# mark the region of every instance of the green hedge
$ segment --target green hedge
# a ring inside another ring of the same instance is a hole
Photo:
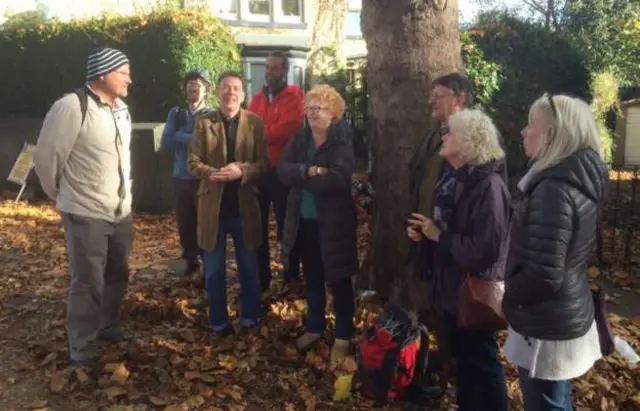
[[[192,10],[167,11],[131,16],[105,16],[94,19],[60,23],[39,24],[31,27],[0,30],[0,53],[3,63],[0,67],[0,88],[4,97],[0,100],[0,118],[13,117],[42,118],[52,102],[64,94],[84,84],[87,57],[90,50],[98,46],[116,47],[126,53],[130,59],[133,83],[127,100],[135,122],[164,121],[170,107],[185,100],[181,78],[190,68],[203,67],[209,70],[214,80],[222,71],[241,68],[241,59],[238,47],[229,29],[216,18],[202,11]]]
[[[569,42],[559,35],[549,31],[540,25],[521,20],[507,14],[486,14],[470,32],[473,41],[483,52],[484,58],[499,65],[501,81],[498,89],[486,104],[505,140],[509,156],[509,169],[512,174],[521,174],[527,167],[527,161],[523,154],[520,131],[527,125],[529,107],[543,92],[556,93],[567,93],[590,100],[590,74],[587,68],[584,55]]]

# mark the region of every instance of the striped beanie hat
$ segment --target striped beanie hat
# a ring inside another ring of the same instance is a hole
[[[89,81],[93,80],[101,76],[108,74],[129,63],[129,60],[125,54],[118,50],[111,48],[98,48],[91,52],[88,58],[86,79]]]

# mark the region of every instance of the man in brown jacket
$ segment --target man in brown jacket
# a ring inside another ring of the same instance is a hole
[[[215,334],[226,336],[232,331],[227,311],[226,274],[226,235],[230,234],[233,239],[241,289],[241,303],[242,309],[240,324],[246,327],[256,326],[260,314],[260,284],[257,257],[257,250],[261,242],[261,218],[256,186],[260,176],[268,165],[267,149],[262,120],[254,114],[239,107],[245,97],[243,76],[234,72],[225,72],[217,79],[217,91],[220,104],[219,110],[197,118],[193,137],[189,146],[188,163],[189,172],[200,179],[198,191],[198,243],[203,252],[205,279],[210,308],[209,313],[210,324]]]

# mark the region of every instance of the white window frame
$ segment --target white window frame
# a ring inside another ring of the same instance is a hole
[[[345,13],[345,38],[350,39],[359,39],[363,38],[362,28],[360,31],[360,35],[355,35],[349,34],[346,26],[346,22],[350,13],[356,13],[354,12],[361,13],[362,11],[361,4],[363,0],[348,0],[347,5],[347,9]],[[360,3],[360,7],[351,3],[358,2]]]
[[[272,4],[273,15],[274,19],[272,20],[276,23],[302,23],[304,11],[303,12],[304,4],[304,0],[296,0],[298,1],[300,16],[285,16],[283,10],[282,0],[270,0]]]
[[[236,13],[220,12],[215,6],[216,0],[208,0],[209,7],[211,11],[223,20],[236,21],[243,21],[256,23],[279,24],[300,24],[304,22],[304,0],[297,0],[299,5],[300,16],[285,16],[282,7],[282,0],[268,0],[270,7],[270,12],[268,15],[256,14],[251,13],[249,5],[250,0],[231,0],[237,11]]]
[[[230,0],[231,4],[235,4],[236,12],[221,12],[215,8],[215,3],[217,3],[217,0],[208,0],[209,7],[220,19],[225,20],[238,20],[240,15],[240,4],[241,0]]]

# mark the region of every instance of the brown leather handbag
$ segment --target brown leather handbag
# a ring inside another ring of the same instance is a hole
[[[462,280],[459,291],[459,303],[457,319],[459,328],[493,330],[499,330],[506,329],[507,325],[502,306],[505,288],[504,281],[500,281],[484,279],[479,278],[466,274]]]

